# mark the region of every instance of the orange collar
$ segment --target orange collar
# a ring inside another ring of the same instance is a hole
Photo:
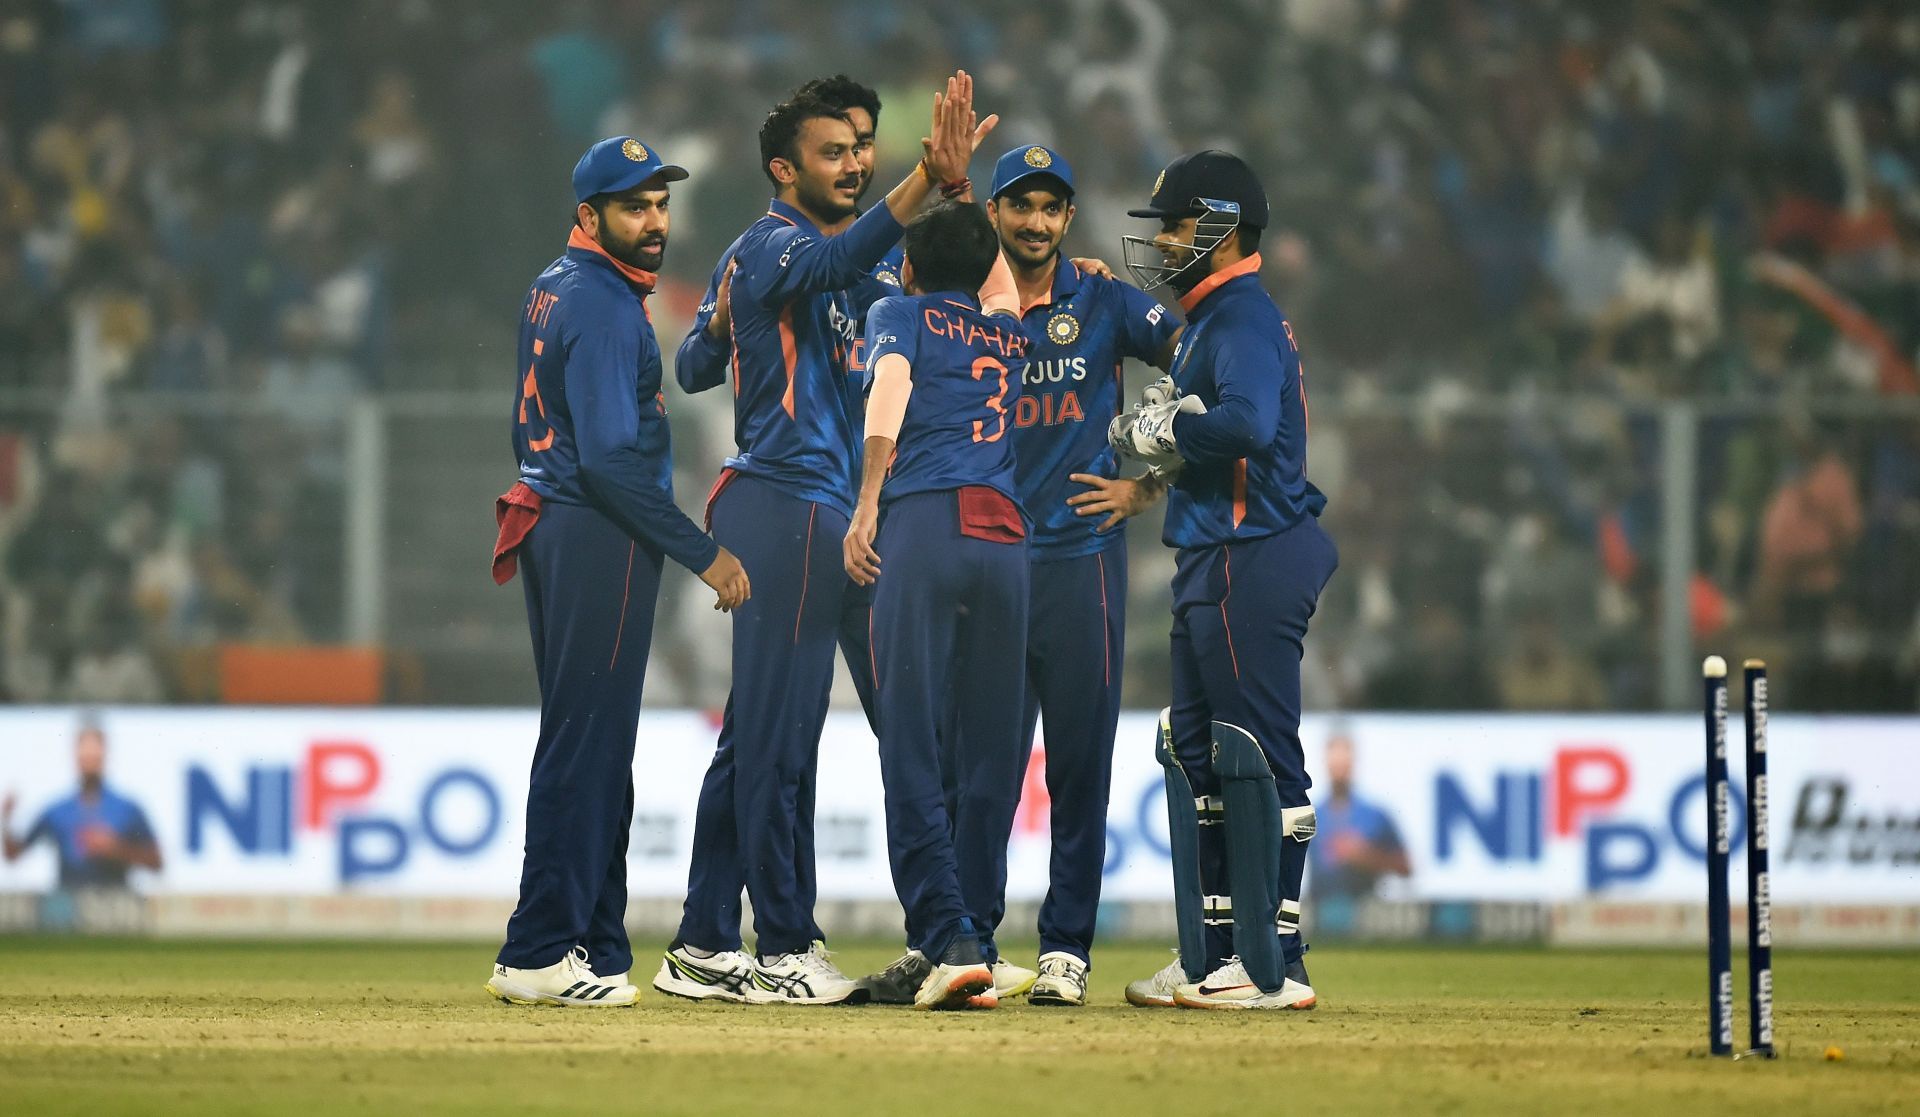
[[[1261,255],[1258,252],[1204,279],[1179,300],[1184,311],[1191,313],[1195,307],[1216,289],[1229,281],[1242,275],[1257,273],[1261,266]]]
[[[658,274],[631,266],[613,257],[598,243],[586,235],[580,226],[575,225],[569,234],[568,247],[594,253],[601,257],[631,283],[641,287],[650,294],[658,282]]]

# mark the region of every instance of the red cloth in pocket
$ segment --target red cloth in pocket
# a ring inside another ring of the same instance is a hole
[[[499,529],[492,557],[492,576],[497,585],[504,585],[517,574],[517,558],[515,552],[538,521],[542,505],[541,496],[523,483],[517,483],[495,500],[496,519]]]
[[[958,490],[959,528],[963,536],[1001,543],[1015,543],[1026,537],[1026,532],[1020,509],[1012,500],[997,490],[984,486],[966,486]]]

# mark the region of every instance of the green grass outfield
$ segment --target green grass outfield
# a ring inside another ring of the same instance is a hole
[[[1190,1113],[1305,1114],[1372,1113],[1910,1113],[1920,1106],[1920,954],[1777,952],[1779,1061],[1706,1059],[1701,953],[1325,948],[1309,956],[1322,1007],[1311,1013],[1231,1013],[1127,1008],[1121,987],[1165,963],[1166,951],[1119,945],[1100,950],[1091,1006],[1075,1012],[1014,1004],[991,1013],[929,1014],[894,1008],[792,1008],[694,1005],[647,990],[637,1009],[508,1008],[482,994],[491,954],[487,945],[161,943],[0,938],[0,1111],[8,1114],[229,1112],[262,1114],[548,1112],[603,1113]],[[893,951],[871,944],[839,955],[849,973],[879,966]],[[1845,1049],[1842,1062],[1822,1058],[1829,1044]]]

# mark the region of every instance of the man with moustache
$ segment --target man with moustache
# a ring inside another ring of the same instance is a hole
[[[715,534],[763,575],[753,603],[734,615],[734,689],[701,794],[684,917],[653,984],[664,992],[701,1000],[827,1004],[846,1000],[854,985],[831,963],[811,908],[812,849],[800,836],[802,814],[811,814],[811,789],[849,581],[840,567],[839,543],[851,515],[860,451],[861,386],[849,373],[858,332],[857,291],[901,237],[905,223],[933,191],[963,193],[972,149],[995,121],[975,122],[971,79],[962,71],[936,100],[925,158],[880,204],[854,220],[863,182],[855,129],[843,110],[815,97],[796,98],[775,107],[760,130],[761,160],[776,193],[767,213],[731,245],[729,360],[734,378],[737,455],[730,458],[708,501],[708,519]],[[741,880],[756,913],[757,957],[740,951]]]
[[[501,585],[521,570],[542,700],[540,730],[532,762],[520,896],[486,990],[507,1003],[605,1007],[635,1004],[630,945],[625,932],[627,838],[633,804],[632,762],[657,590],[668,556],[696,573],[717,593],[716,608],[728,611],[749,599],[750,584],[741,563],[682,513],[673,500],[670,435],[661,389],[661,357],[643,302],[654,288],[669,234],[669,184],[688,175],[635,137],[616,137],[594,144],[573,169],[576,209],[566,252],[536,278],[522,310],[511,431],[521,479],[495,505],[500,528],[492,566]]]
[[[1039,915],[1040,957],[1029,1000],[1038,1005],[1083,1005],[1105,859],[1107,809],[1120,694],[1127,587],[1125,533],[1112,530],[1127,514],[1113,505],[1117,460],[1106,440],[1106,425],[1121,409],[1124,358],[1168,366],[1179,324],[1156,299],[1116,279],[1085,272],[1060,250],[1074,217],[1072,168],[1057,150],[1029,144],[1006,152],[995,165],[988,208],[1002,251],[1012,266],[1023,326],[1033,341],[1013,424],[1018,492],[1033,523],[1023,725],[1030,744],[1036,722],[1044,718],[1045,768],[1051,828],[1050,886]],[[1142,508],[1158,495],[1150,474],[1143,492],[1123,494]],[[966,856],[994,856],[1004,891],[1005,851],[962,851]]]
[[[688,393],[706,391],[726,383],[732,352],[731,289],[734,266],[731,250],[719,259],[697,311],[693,327],[679,347],[673,368],[677,383]],[[795,99],[813,97],[843,112],[854,131],[854,158],[859,167],[860,181],[857,200],[864,199],[872,183],[876,156],[875,137],[882,102],[875,91],[843,74],[811,80],[794,92]],[[873,674],[869,641],[871,589],[850,583],[844,589],[837,642],[862,708],[876,732]],[[810,769],[797,795],[795,843],[797,883],[801,906],[811,911],[818,893],[814,868],[814,785]],[[867,309],[877,299],[900,293],[901,249],[896,244],[850,293],[853,316],[863,324]],[[863,335],[857,333],[848,373],[856,379],[864,375]],[[821,231],[829,235],[844,232],[857,215],[851,213]],[[744,884],[743,876],[733,887],[735,895]],[[723,715],[723,725],[731,721],[730,712]],[[822,694],[822,702],[830,702],[830,692]],[[725,865],[715,865],[713,871],[725,871]]]

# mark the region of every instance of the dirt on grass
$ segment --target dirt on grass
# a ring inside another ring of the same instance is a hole
[[[1165,949],[1121,944],[1098,951],[1088,1008],[1052,1009],[1011,1002],[995,1011],[931,1015],[901,1008],[750,1007],[682,1002],[643,987],[655,959],[642,955],[643,1004],[630,1009],[510,1008],[483,994],[491,948],[480,944],[252,944],[0,939],[0,1108],[10,1113],[594,1113],[1089,1113],[1177,1112],[1454,1113],[1913,1113],[1920,1103],[1920,954],[1776,953],[1778,1060],[1707,1058],[1704,959],[1690,953],[1324,948],[1308,956],[1321,1007],[1303,1014],[1130,1009],[1120,991],[1167,961]],[[836,957],[850,974],[880,968],[894,951],[868,944]]]

